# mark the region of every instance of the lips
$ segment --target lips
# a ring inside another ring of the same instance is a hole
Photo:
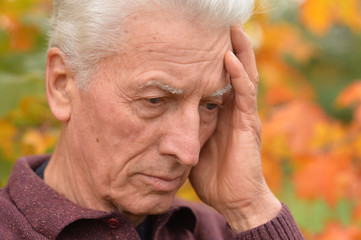
[[[169,192],[173,191],[178,189],[178,188],[181,184],[182,176],[173,177],[171,176],[158,176],[152,175],[140,174],[141,178],[144,180],[147,185],[151,185],[156,191]]]

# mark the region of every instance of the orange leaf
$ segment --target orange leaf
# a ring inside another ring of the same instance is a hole
[[[294,180],[297,192],[300,197],[311,199],[322,197],[332,206],[335,204],[340,197],[345,197],[350,193],[353,183],[358,180],[357,175],[357,171],[351,163],[350,159],[347,159],[347,156],[344,156],[332,154],[320,155],[310,156],[310,160],[305,167],[299,170],[295,173]]]
[[[271,142],[279,136],[282,135],[286,136],[286,140],[287,146],[284,146],[291,151],[293,157],[303,155],[310,151],[310,143],[315,135],[314,129],[316,125],[320,124],[320,123],[328,120],[322,109],[318,106],[310,102],[301,100],[299,101],[295,101],[288,103],[272,112],[268,118],[263,120],[263,132],[262,136],[265,143]]]
[[[361,238],[361,231],[358,227],[354,226],[350,226],[346,227],[343,226],[338,223],[329,223],[326,227],[326,228],[322,234],[315,238],[315,240],[360,240]]]
[[[296,93],[293,91],[288,87],[282,84],[278,84],[270,87],[267,92],[265,100],[268,105],[275,105],[288,102],[297,98]]]
[[[264,154],[262,154],[262,163],[263,173],[267,183],[272,191],[276,193],[280,191],[282,186],[283,174],[281,167],[281,164],[273,159],[270,158]]]
[[[347,88],[343,90],[336,100],[336,105],[340,107],[355,107],[353,114],[354,116],[353,120],[356,126],[359,126],[361,123],[361,82],[360,80],[355,82],[354,82],[347,87]]]
[[[11,41],[11,46],[14,50],[21,51],[27,51],[31,49],[34,45],[34,36],[36,36],[36,28],[29,26],[20,26],[19,28],[13,31],[11,31],[11,37],[10,35]]]
[[[361,101],[361,80],[360,80],[352,83],[341,92],[336,100],[336,104],[341,107],[349,107],[354,104],[359,104]]]

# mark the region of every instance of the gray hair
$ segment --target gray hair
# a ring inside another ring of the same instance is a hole
[[[247,21],[252,14],[254,6],[254,0],[54,0],[54,10],[51,22],[49,37],[49,48],[53,47],[57,47],[65,53],[70,68],[75,74],[77,81],[79,87],[85,89],[90,81],[98,63],[103,59],[119,52],[121,47],[125,29],[124,23],[128,16],[140,10],[151,9],[156,9],[160,7],[170,10],[175,10],[192,19],[197,19],[211,27],[221,28],[243,23]]]

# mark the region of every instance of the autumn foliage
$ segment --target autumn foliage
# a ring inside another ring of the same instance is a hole
[[[261,80],[259,91],[259,112],[263,123],[262,142],[262,157],[264,173],[268,183],[277,196],[289,206],[307,239],[320,240],[352,240],[361,239],[361,26],[361,4],[359,0],[338,0],[266,1],[257,1],[256,15],[246,24],[246,30],[253,41]],[[52,151],[59,132],[59,125],[50,114],[44,94],[44,73],[46,45],[47,18],[51,9],[51,0],[0,0],[0,187],[5,184],[13,163],[21,155],[38,154]],[[186,184],[179,193],[180,196],[191,200],[198,200],[190,185]]]

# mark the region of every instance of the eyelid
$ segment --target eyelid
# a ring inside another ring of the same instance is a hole
[[[204,99],[201,102],[201,104],[206,104],[210,103],[218,105],[222,105],[224,101],[223,96],[218,96],[220,97],[212,97]]]

